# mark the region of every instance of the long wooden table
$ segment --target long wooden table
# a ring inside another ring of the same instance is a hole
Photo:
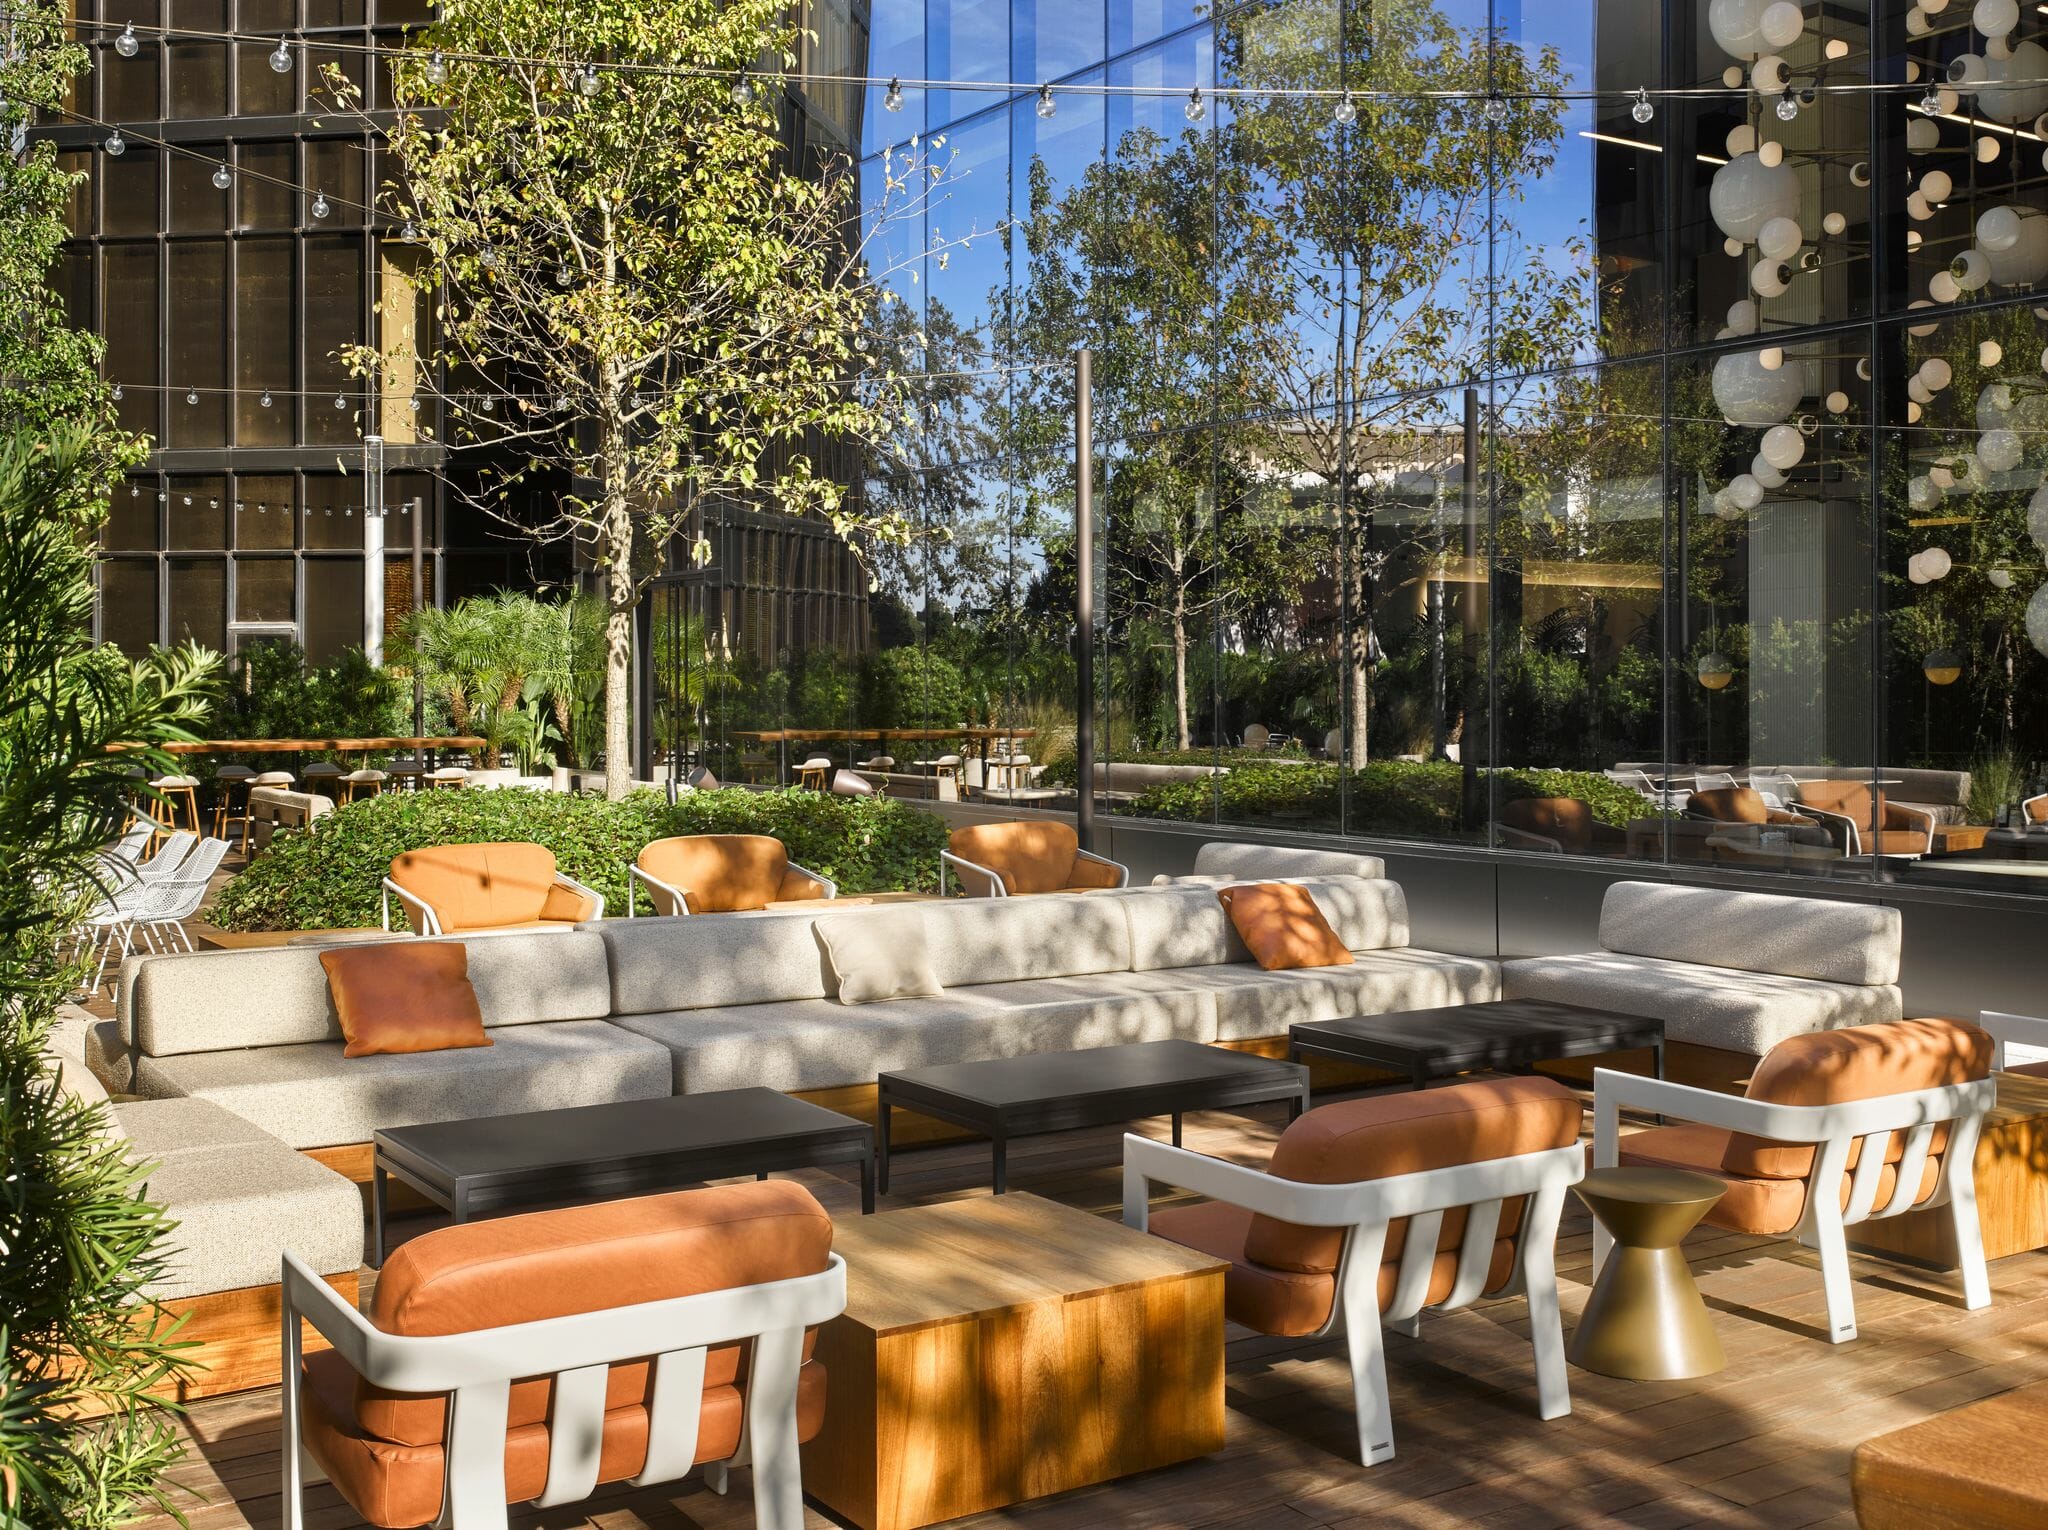
[[[793,728],[766,730],[733,730],[731,737],[779,746],[778,781],[787,782],[789,774],[788,746],[793,743],[928,742],[963,739],[975,745],[985,768],[993,742],[1003,739],[1023,740],[1037,737],[1035,727],[973,727],[951,728],[869,728],[837,729]]]
[[[432,770],[436,753],[445,750],[472,752],[484,748],[487,741],[480,736],[444,736],[200,740],[163,746],[164,752],[176,755],[250,754],[254,755],[291,754],[298,765],[307,753],[368,754],[410,750],[420,752],[424,769]]]

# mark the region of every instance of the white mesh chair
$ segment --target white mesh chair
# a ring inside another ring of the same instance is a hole
[[[136,910],[135,919],[148,943],[158,949],[196,950],[182,922],[196,915],[203,903],[213,874],[217,871],[229,847],[224,840],[208,838],[200,840],[171,874],[149,886],[145,900]]]

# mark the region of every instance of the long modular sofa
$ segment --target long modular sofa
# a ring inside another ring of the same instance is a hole
[[[191,1098],[217,1104],[294,1148],[317,1151],[361,1145],[377,1127],[757,1085],[803,1094],[872,1085],[880,1072],[920,1065],[1169,1038],[1242,1045],[1276,1042],[1297,1021],[1476,1002],[1500,996],[1496,962],[1411,947],[1405,899],[1398,885],[1377,877],[1300,877],[1356,959],[1347,967],[1267,973],[1250,960],[1210,886],[1173,886],[1035,899],[919,903],[942,996],[842,1005],[814,927],[819,920],[859,920],[881,911],[823,905],[815,912],[604,922],[557,934],[506,933],[465,938],[490,1048],[346,1059],[317,947],[145,956],[127,968],[118,1018],[95,1025],[88,1038],[91,1064],[112,1087],[149,1098]]]

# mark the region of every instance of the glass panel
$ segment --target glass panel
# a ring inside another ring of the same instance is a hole
[[[155,560],[116,560],[106,560],[99,564],[100,628],[101,641],[115,645],[130,657],[139,657],[158,640],[158,566]]]
[[[298,64],[282,75],[274,71],[268,62],[275,43],[245,42],[235,47],[238,110],[245,115],[292,113],[297,108]],[[266,37],[286,35],[293,28],[295,7],[287,0],[240,0],[238,11],[238,31]]]
[[[927,79],[1002,82],[1007,73],[1010,55],[1007,6],[986,0],[927,0]],[[1003,96],[1001,91],[933,90],[928,109],[932,131],[996,104]]]
[[[173,477],[167,481],[169,495],[167,548],[174,551],[225,549],[228,544],[229,506],[226,499],[226,481],[218,477]]]
[[[309,188],[304,197],[304,225],[313,230],[359,226],[365,221],[365,152],[357,142],[328,140],[309,143],[306,147],[306,172],[304,184]],[[329,211],[325,220],[316,219],[312,211],[318,192],[327,196]]]
[[[304,611],[302,619],[302,639],[309,663],[319,664],[335,658],[346,649],[362,645],[363,562],[360,558],[308,558],[304,564]]]
[[[349,375],[337,356],[342,347],[362,340],[363,260],[360,244],[347,238],[309,238],[305,241],[306,293],[303,310],[306,387],[312,392],[306,403],[306,436],[315,443],[356,442],[363,408],[364,384]]]
[[[170,278],[168,380],[173,391],[167,401],[167,445],[181,448],[225,445],[227,413],[226,316],[227,308],[226,245],[210,242],[173,244],[168,251]]]
[[[1111,56],[1148,43],[1194,23],[1205,10],[1194,0],[1113,0],[1107,7],[1108,49]]]
[[[188,118],[225,116],[228,110],[227,71],[227,46],[222,42],[172,41],[168,47],[168,70],[170,81],[169,117]],[[180,30],[221,34],[227,30],[227,8],[225,0],[175,0],[170,23]]]
[[[153,236],[159,232],[159,182],[161,167],[157,152],[132,144],[120,157],[101,155],[102,231],[111,236],[131,234]]]
[[[152,477],[129,479],[110,496],[108,517],[101,527],[101,545],[108,550],[155,551],[160,547],[159,513],[161,506],[157,481]]]
[[[193,641],[220,652],[226,649],[226,560],[219,558],[201,559],[172,559],[168,561],[169,597],[169,636],[172,643]]]
[[[297,179],[296,147],[290,143],[245,144],[238,148],[238,161],[243,173],[237,179],[237,221],[240,228],[287,229],[294,223],[295,193],[290,189]]]
[[[213,178],[218,166],[205,160],[178,155],[170,158],[170,230],[174,232],[204,232],[222,230],[227,226],[229,191],[214,187]],[[195,152],[217,161],[228,156],[225,144],[194,145]]]
[[[104,284],[102,300],[105,323],[104,375],[123,388],[116,410],[123,429],[154,434],[159,430],[160,395],[156,388],[159,358],[158,248],[154,245],[110,245],[103,248]]]
[[[924,0],[875,0],[872,11],[868,74],[880,79],[897,78],[914,80],[926,77]],[[871,153],[923,131],[925,124],[925,92],[920,89],[902,89],[899,110],[887,110],[887,86],[877,85],[868,88],[863,128],[864,152]]]
[[[309,549],[362,549],[363,538],[359,516],[364,498],[360,477],[331,474],[308,474],[304,481],[303,546]]]
[[[110,45],[96,50],[97,66],[92,75],[99,82],[100,116],[108,122],[146,122],[159,118],[160,48],[149,30],[160,24],[161,8],[158,0],[135,0],[121,9],[122,21],[133,20],[138,28],[138,51],[133,59],[122,58]]]
[[[1012,24],[1012,79],[1024,82],[1057,80],[1092,66],[1105,59],[1105,0],[1014,0]]]
[[[234,522],[235,546],[244,549],[289,549],[294,546],[295,521],[293,479],[287,475],[240,475],[235,482],[236,510]]]
[[[295,415],[292,307],[292,243],[279,239],[246,239],[236,245],[236,434],[239,445],[281,446],[291,443]]]
[[[295,566],[291,558],[240,558],[235,561],[235,618],[237,622],[285,623],[294,620]]]

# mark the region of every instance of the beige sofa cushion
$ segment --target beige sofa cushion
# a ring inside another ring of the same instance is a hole
[[[757,1085],[785,1091],[872,1084],[881,1072],[936,1064],[1173,1038],[1215,1040],[1214,1009],[1207,996],[1171,983],[1161,974],[1114,973],[982,986],[949,987],[943,998],[886,1001],[850,1008],[827,999],[624,1017],[617,1023],[666,1047],[673,1058],[675,1092],[697,1092]]]
[[[133,957],[124,966],[120,1011],[122,1032],[150,1056],[165,1057],[232,1049],[339,1040],[341,1035],[317,945]],[[570,931],[544,934],[506,933],[469,938],[468,972],[487,1028],[601,1018],[610,1008],[610,980],[603,944],[595,933]]]
[[[1502,964],[1502,990],[1506,998],[1535,998],[1662,1018],[1667,1039],[1760,1055],[1785,1038],[1814,1031],[1902,1018],[1900,990],[1890,985],[1855,985],[1609,952],[1521,959]]]
[[[825,998],[831,992],[828,969],[812,926],[817,915],[807,909],[799,913],[764,911],[634,919],[609,919],[593,926],[609,954],[611,969],[611,1014],[621,1016],[697,1008]]]
[[[363,1207],[359,1189],[346,1178],[307,1157],[233,1113],[202,1099],[163,1099],[118,1105],[114,1110],[130,1140],[129,1158],[150,1165],[146,1195],[165,1207],[178,1226],[167,1237],[172,1252],[164,1278],[145,1287],[150,1295],[166,1300],[277,1284],[281,1252],[289,1250],[322,1276],[357,1270],[363,1260]]]
[[[1291,1024],[1491,1001],[1500,997],[1499,967],[1491,960],[1408,948],[1354,953],[1352,966],[1268,972],[1249,962],[1151,974],[1157,978],[1196,987],[1210,996],[1216,1007],[1217,1041],[1240,1041],[1285,1036]]]
[[[1215,884],[1175,884],[1128,890],[1103,898],[1122,909],[1130,924],[1132,969],[1146,971],[1246,962],[1251,958],[1218,898]],[[1353,952],[1405,947],[1410,935],[1405,897],[1397,883],[1346,875],[1282,877],[1308,887],[1339,939]]]
[[[1623,880],[1610,886],[1604,898],[1599,928],[1599,944],[1609,952],[1852,985],[1889,985],[1898,981],[1902,918],[1895,908],[1817,898],[1771,895]]]
[[[365,1142],[375,1129],[552,1108],[661,1097],[671,1092],[669,1056],[661,1047],[603,1021],[584,1020],[520,1025],[499,1030],[489,1048],[343,1059],[339,1040],[139,1059],[139,1092],[152,1098],[188,1095],[221,1105],[297,1150]]]
[[[1385,861],[1380,857],[1339,850],[1221,841],[1205,843],[1197,849],[1192,873],[1198,877],[1237,880],[1286,879],[1332,876],[1348,876],[1377,880],[1386,878]]]
[[[932,968],[924,920],[914,908],[891,907],[848,916],[820,918],[812,925],[834,979],[834,997],[843,1005],[862,1005],[890,999],[939,996],[943,991]]]
[[[924,919],[936,975],[948,993],[957,988],[1035,979],[1130,971],[1131,937],[1128,921],[1114,898],[1086,896],[1047,898],[960,899],[916,904]]]

